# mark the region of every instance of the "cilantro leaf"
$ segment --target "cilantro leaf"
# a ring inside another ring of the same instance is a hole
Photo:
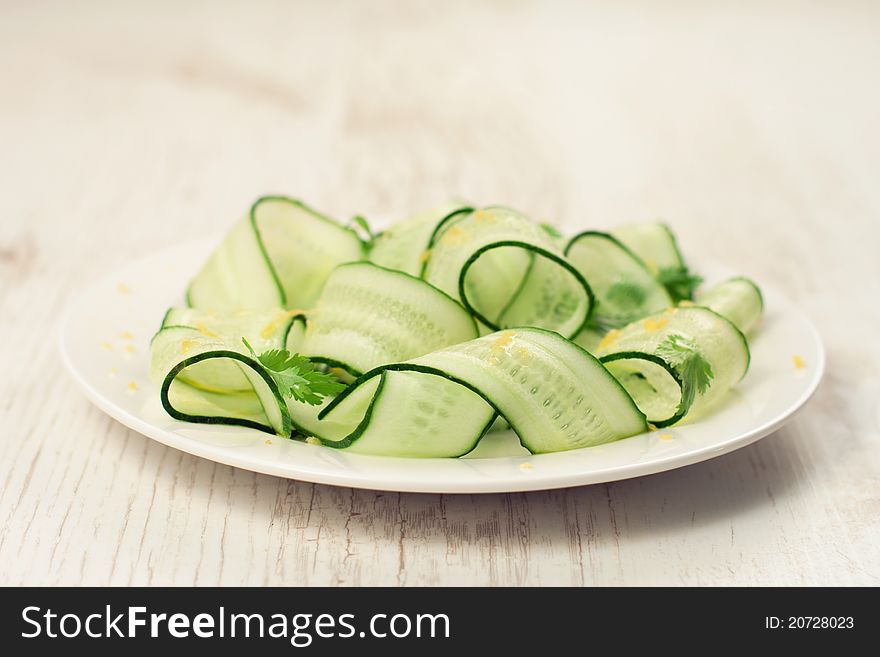
[[[693,273],[685,266],[679,266],[677,267],[669,267],[661,269],[658,275],[658,279],[667,289],[674,302],[692,299],[694,291],[703,281],[702,277]]]
[[[679,334],[670,334],[665,340],[658,345],[656,353],[667,361],[678,373],[682,381],[682,396],[678,411],[685,412],[689,409],[697,394],[702,394],[710,387],[714,374],[711,364],[707,361],[699,351],[695,342],[691,339]]]
[[[272,349],[257,355],[246,339],[242,337],[242,341],[254,359],[262,365],[276,383],[282,396],[313,405],[319,405],[325,396],[338,394],[345,388],[332,375],[314,370],[314,365],[308,358],[284,349]]]

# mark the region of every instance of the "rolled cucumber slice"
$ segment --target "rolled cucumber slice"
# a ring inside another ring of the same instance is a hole
[[[556,331],[567,337],[576,336],[587,322],[593,306],[593,292],[581,273],[566,260],[555,239],[537,224],[515,211],[500,207],[489,207],[448,218],[435,232],[429,257],[422,273],[423,278],[458,300],[490,331],[508,327],[532,325]]]
[[[296,334],[304,329],[306,318],[300,311],[289,311],[278,308],[260,311],[238,311],[234,313],[224,314],[187,307],[172,307],[165,314],[161,328],[172,326],[184,326],[196,329],[206,337],[230,337],[237,341],[243,336],[257,344],[265,344],[269,348],[292,348],[297,351],[295,346],[299,339]]]
[[[623,225],[612,231],[611,234],[644,262],[648,269],[656,276],[661,270],[685,266],[685,262],[679,249],[674,234],[667,224],[660,222],[646,222]]]
[[[463,206],[459,204],[448,203],[393,225],[375,238],[369,256],[371,262],[389,269],[398,270],[419,277],[427,257],[431,239],[436,229],[447,217],[462,210]]]
[[[477,393],[439,374],[431,372],[398,370],[389,368],[366,381],[361,387],[373,391],[371,395],[362,393],[359,387],[345,404],[338,407],[321,422],[331,422],[338,440],[322,440],[325,445],[357,453],[376,455],[414,457],[456,457],[470,452],[488,430],[496,416],[495,410]],[[341,437],[340,427],[347,423],[348,433]],[[367,398],[366,411],[359,412]],[[327,435],[326,429],[322,426],[321,435]],[[339,419],[347,413],[346,422]],[[358,414],[361,418],[354,424]]]
[[[284,436],[290,436],[292,425],[287,406],[271,376],[252,358],[221,338],[208,336],[198,329],[182,326],[169,326],[160,330],[151,341],[151,378],[160,390],[160,401],[168,414],[179,420],[203,423],[240,425]],[[258,336],[252,336],[260,348],[266,343]]]
[[[590,321],[596,328],[607,330],[625,325],[635,320],[661,311],[674,305],[666,289],[649,271],[641,259],[610,234],[593,231],[587,231],[574,236],[567,245],[565,255],[589,282],[596,297],[596,305]]]
[[[645,417],[622,387],[593,356],[556,333],[532,328],[507,330],[446,348],[403,363],[384,366],[368,371],[319,412],[314,433],[326,445],[372,453],[398,453],[400,444],[406,444],[409,455],[451,456],[468,452],[494,421],[496,412],[505,418],[526,448],[535,453],[562,451],[601,444],[646,431]],[[391,415],[396,432],[382,431],[385,423],[371,417],[371,408]],[[327,435],[320,423],[329,420],[352,430]],[[432,435],[445,437],[427,445],[419,438],[428,426]],[[373,394],[359,394],[368,383],[375,386]],[[347,420],[340,422],[335,414],[342,413]]]
[[[634,322],[623,329],[610,331],[598,346],[596,353],[601,361],[620,382],[653,425],[660,427],[674,424],[686,416],[697,416],[722,398],[747,372],[750,356],[747,342],[741,331],[730,321],[709,309],[695,306],[674,309]]]
[[[743,333],[748,334],[753,331],[760,321],[763,313],[763,297],[759,288],[751,279],[739,276],[731,278],[702,293],[697,295],[696,303],[709,308],[733,322]]]
[[[702,278],[690,271],[679,249],[673,232],[666,224],[659,222],[626,225],[617,229],[612,234],[644,261],[649,271],[664,285],[675,302],[692,299],[695,288],[702,282]]]
[[[355,375],[384,364],[404,361],[453,344],[478,337],[477,324],[460,303],[425,281],[400,271],[395,271],[367,262],[341,264],[329,276],[316,307],[310,318],[300,351],[315,361],[342,368]]]
[[[189,306],[221,312],[275,308],[310,308],[315,301],[328,274],[337,264],[364,259],[364,245],[354,230],[340,225],[298,201],[281,196],[270,196],[257,199],[246,217],[236,224],[191,283],[187,295]]]
[[[305,317],[285,310],[243,311],[225,315],[191,308],[171,308],[165,315],[162,326],[151,342],[151,379],[159,387],[162,404],[172,417],[188,421],[249,426],[288,437],[292,429],[289,411],[273,380],[243,347],[242,338],[246,338],[258,353],[272,349],[287,349],[297,351],[296,342],[301,339]]]

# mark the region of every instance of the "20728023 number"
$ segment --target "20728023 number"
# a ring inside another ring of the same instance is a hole
[[[795,616],[785,617],[767,616],[765,619],[765,629],[850,629],[854,628],[854,617],[846,616],[833,617],[821,616]]]

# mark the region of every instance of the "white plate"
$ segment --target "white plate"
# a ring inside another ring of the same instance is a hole
[[[822,377],[825,355],[815,327],[785,297],[765,287],[767,315],[753,343],[750,373],[714,414],[697,422],[634,437],[598,447],[553,454],[528,455],[509,432],[487,437],[475,453],[460,459],[407,459],[358,455],[274,437],[256,430],[182,423],[167,416],[147,378],[150,339],[168,306],[182,303],[182,290],[217,240],[177,245],[128,265],[88,287],[69,307],[62,326],[61,351],[70,372],[94,404],[123,424],[166,445],[222,463],[262,473],[317,483],[396,491],[459,493],[505,492],[555,488],[612,481],[669,470],[712,458],[749,444],[776,430],[809,399]],[[730,272],[704,265],[700,269],[716,280]],[[804,367],[795,367],[795,356],[803,362]]]

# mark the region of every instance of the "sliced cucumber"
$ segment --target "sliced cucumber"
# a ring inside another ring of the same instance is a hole
[[[607,335],[597,349],[599,358],[620,382],[655,426],[665,426],[675,423],[685,416],[699,414],[716,402],[746,374],[749,362],[749,349],[746,339],[735,325],[720,315],[706,308],[696,307],[682,307],[640,320]],[[708,376],[702,380],[687,367],[708,364]]]
[[[289,436],[292,429],[290,415],[274,381],[261,365],[230,343],[216,337],[207,336],[197,329],[184,326],[169,326],[160,330],[151,341],[151,379],[159,386],[161,403],[170,416],[184,421],[247,426],[283,436]],[[258,335],[251,335],[257,345],[263,346],[264,342]]]
[[[495,411],[505,418],[528,450],[536,453],[568,450],[604,443],[646,431],[645,418],[621,386],[594,357],[556,333],[532,328],[507,330],[443,349],[401,364],[384,366],[366,373],[318,413],[319,421],[334,420],[338,426],[346,425],[333,415],[344,412],[350,429],[362,413],[364,419],[344,439],[338,434],[328,438],[318,424],[316,433],[325,443],[371,453],[394,453],[399,436],[404,436],[410,454],[456,455],[468,452],[493,423]],[[380,432],[385,423],[376,422],[374,434],[369,408],[387,409],[400,433]],[[421,443],[420,432],[430,427],[430,434],[444,437],[429,445]],[[358,395],[362,387],[381,378],[372,397]],[[409,409],[405,414],[393,411],[402,407]],[[370,442],[359,443],[364,436],[370,436]],[[400,379],[401,372],[412,376]]]
[[[551,235],[519,213],[506,208],[490,207],[468,213],[461,213],[445,221],[436,231],[429,257],[422,274],[423,278],[460,301],[484,325],[492,330],[512,326],[532,325],[557,331],[568,337],[577,335],[586,323],[593,306],[593,294],[586,280],[567,260]]]
[[[595,354],[597,348],[603,338],[607,333],[607,331],[599,328],[592,324],[584,328],[572,341],[590,353]]]
[[[496,412],[479,394],[440,375],[416,371],[398,371],[388,368],[368,381],[367,386],[374,381],[375,391],[363,416],[357,426],[340,441],[324,441],[325,445],[365,454],[414,457],[451,457],[464,455],[472,450],[494,421]],[[357,400],[354,395],[336,409],[324,421],[338,422],[338,415],[357,407]]]
[[[288,406],[294,428],[299,433],[305,436],[318,437],[332,446],[348,445],[352,441],[345,440],[358,429],[367,413],[380,383],[379,376],[346,390],[348,400],[333,416],[325,418],[320,415],[333,402],[334,398],[325,398],[322,404],[314,406],[303,405],[289,399]]]
[[[415,363],[433,367],[468,384],[489,400],[515,431],[525,447],[534,453],[561,451],[601,444],[645,431],[645,420],[631,399],[593,356],[558,334],[533,328],[500,332],[416,359]]]
[[[315,301],[328,274],[337,264],[363,259],[364,245],[354,230],[340,225],[298,201],[283,197],[263,197],[255,202],[248,215],[233,228],[191,283],[187,295],[189,306],[220,311],[275,308],[310,308]]]
[[[305,316],[298,312],[283,310],[278,308],[259,311],[240,311],[230,314],[223,314],[194,308],[180,307],[172,307],[167,311],[162,324],[162,328],[170,326],[184,326],[196,329],[205,337],[230,337],[234,339],[242,337],[273,347],[283,347],[287,341],[291,339],[291,333],[297,330],[301,331],[305,324]]]
[[[159,386],[162,403],[173,417],[190,421],[235,424],[254,427],[288,437],[292,428],[287,406],[271,377],[243,348],[243,337],[259,352],[290,347],[302,334],[305,319],[286,310],[242,311],[227,315],[190,308],[171,308],[166,314],[161,328],[151,341],[151,379]]]
[[[461,304],[425,281],[400,271],[395,271],[367,262],[343,264],[331,273],[309,322],[301,348],[302,353],[313,360],[342,368],[355,375],[384,364],[404,361],[450,345],[475,338],[478,334],[474,320]]]
[[[187,327],[196,331],[198,336],[187,335],[181,338],[180,356],[192,355],[195,347],[213,346],[241,351],[241,337],[245,338],[261,351],[277,348],[290,348],[289,339],[303,330],[304,318],[300,315],[293,315],[288,311],[278,309],[266,311],[242,311],[229,315],[221,315],[214,312],[190,308],[171,308],[165,315],[162,328]],[[221,392],[250,390],[252,386],[248,378],[237,364],[226,359],[218,360],[208,359],[189,366],[178,375],[181,380],[197,388],[208,391]]]
[[[719,284],[704,293],[697,295],[696,302],[700,305],[707,307],[730,320],[745,334],[750,333],[759,323],[763,313],[763,297],[759,288],[752,280],[745,277],[734,277]]]
[[[268,260],[260,238],[250,218],[246,218],[234,226],[189,285],[186,295],[187,304],[194,307],[224,312],[245,309],[258,309],[280,307],[285,304],[285,296],[274,269]]]
[[[565,252],[571,262],[589,282],[596,297],[596,305],[590,322],[600,330],[623,326],[635,320],[661,311],[674,305],[666,289],[649,271],[641,259],[610,234],[593,231],[587,231],[577,235],[570,240]]]
[[[667,224],[660,222],[647,222],[624,225],[614,230],[610,233],[644,262],[647,267],[656,277],[662,269],[683,267],[685,263],[677,244],[676,238]]]
[[[461,210],[462,205],[449,203],[438,207],[396,224],[380,234],[373,242],[369,257],[371,262],[384,267],[401,271],[419,277],[427,257],[431,239],[437,226],[443,222],[446,217]]]
[[[649,424],[659,428],[672,425],[680,421],[689,411],[694,398],[684,390],[684,385],[681,377],[671,365],[655,354],[638,351],[627,351],[609,354],[601,357],[601,361],[612,375],[618,380],[646,416]]]
[[[702,278],[689,270],[679,250],[675,236],[665,223],[653,223],[633,224],[619,228],[613,234],[632,251],[645,262],[648,268],[666,288],[674,302],[692,299],[695,288],[702,282]]]

